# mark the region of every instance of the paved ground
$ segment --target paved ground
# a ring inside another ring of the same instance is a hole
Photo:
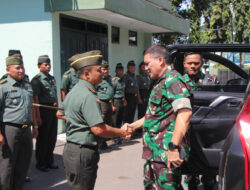
[[[102,151],[100,160],[99,165],[98,175],[96,183],[95,190],[143,190],[143,168],[144,160],[141,159],[142,149],[141,139],[139,138],[129,141],[127,141],[121,145],[114,145],[110,140],[108,144],[111,144],[112,150],[110,151]],[[25,184],[23,190],[45,190],[49,189],[58,190],[64,190],[68,189],[67,182],[65,178],[65,173],[62,164],[62,153],[65,142],[65,136],[59,135],[55,150],[55,161],[59,164],[60,168],[56,170],[51,170],[47,173],[41,172],[36,169],[35,170],[34,151],[32,162],[30,168],[29,174],[32,178],[31,182]],[[204,189],[200,185],[199,190]],[[184,186],[185,190],[188,189]]]

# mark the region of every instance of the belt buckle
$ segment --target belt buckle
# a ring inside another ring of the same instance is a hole
[[[23,124],[21,128],[27,128],[28,126],[28,124]]]

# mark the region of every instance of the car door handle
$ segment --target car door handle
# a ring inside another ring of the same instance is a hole
[[[241,102],[237,101],[231,101],[233,102],[228,102],[228,107],[239,107],[241,104]]]

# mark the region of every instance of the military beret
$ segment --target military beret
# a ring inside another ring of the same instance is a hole
[[[75,61],[77,58],[76,57],[80,54],[76,54],[72,56],[68,59],[68,61],[69,63],[71,67],[72,67],[77,70],[77,68],[73,67],[75,66],[70,64]]]
[[[23,64],[22,58],[20,54],[13,54],[15,55],[8,56],[6,59],[6,66],[13,65],[19,65]]]
[[[39,55],[38,61],[38,65],[39,65],[43,63],[50,63],[50,57],[49,59],[48,55],[41,55],[40,57]]]
[[[73,56],[73,60],[75,60],[70,65],[78,70],[84,67],[88,66],[101,65],[102,61],[102,57],[101,52],[100,50],[94,50],[80,54],[75,54],[77,55]]]
[[[9,56],[16,54],[19,54],[22,58],[21,51],[19,50],[9,50],[8,55]]]
[[[128,66],[135,66],[135,62],[132,60],[130,60],[127,65]]]
[[[109,63],[106,61],[102,61],[102,62],[101,66],[105,68],[109,68]]]
[[[123,69],[123,67],[122,63],[117,63],[116,68],[117,69]]]

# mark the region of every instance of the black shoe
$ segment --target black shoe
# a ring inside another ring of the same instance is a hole
[[[58,169],[59,167],[59,166],[53,163],[54,164],[49,164],[48,167],[50,169]]]
[[[36,168],[42,172],[48,172],[49,171],[47,167],[43,166],[36,166]]]
[[[25,181],[26,182],[30,182],[31,180],[32,179],[28,176],[26,176]]]

